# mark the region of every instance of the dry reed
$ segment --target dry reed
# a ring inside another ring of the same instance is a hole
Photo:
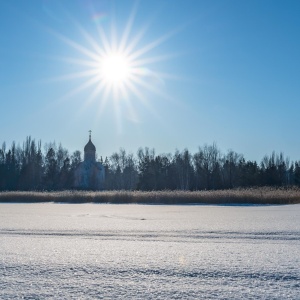
[[[295,187],[283,188],[277,188],[263,187],[261,188],[240,189],[207,191],[118,191],[55,191],[51,192],[25,191],[9,191],[0,193],[0,202],[5,203],[32,203],[45,202],[68,203],[103,203],[126,204],[132,203],[141,204],[220,204],[224,205],[229,204],[274,204],[272,205],[295,204],[300,203],[300,188]]]

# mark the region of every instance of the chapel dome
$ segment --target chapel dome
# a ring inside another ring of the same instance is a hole
[[[91,141],[91,138],[88,143],[85,145],[84,150],[85,151],[96,151],[96,147],[95,146]]]

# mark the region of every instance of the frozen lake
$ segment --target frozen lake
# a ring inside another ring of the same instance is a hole
[[[42,299],[46,298],[65,299],[240,299],[299,299],[300,291],[300,205],[278,206],[186,206],[75,204],[0,204],[0,299]]]

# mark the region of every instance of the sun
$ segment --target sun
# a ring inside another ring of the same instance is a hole
[[[121,53],[109,53],[101,58],[99,64],[99,73],[102,79],[108,83],[111,84],[115,85],[122,84],[129,80],[131,76],[132,70],[132,66],[130,65],[130,61],[128,57]]]

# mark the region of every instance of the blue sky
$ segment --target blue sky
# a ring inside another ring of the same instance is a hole
[[[13,140],[20,143],[28,136],[47,142],[56,141],[71,151],[82,150],[88,138],[88,130],[92,129],[92,138],[97,148],[98,155],[108,156],[122,147],[134,153],[140,147],[154,147],[157,153],[173,153],[175,149],[197,151],[198,146],[215,142],[223,152],[232,149],[244,155],[246,159],[259,160],[266,154],[282,151],[293,160],[300,159],[299,119],[300,101],[300,1],[170,1],[78,1],[40,1],[0,1],[0,125],[1,129],[0,142],[6,141],[9,147]],[[125,96],[120,93],[116,96],[111,89],[106,94],[98,87],[97,77],[83,75],[95,66],[82,63],[92,59],[89,54],[98,55],[96,49],[103,49],[105,45],[99,29],[105,33],[109,45],[120,45],[130,19],[132,23],[125,45],[137,40],[132,53],[147,49],[137,58],[144,61],[139,67],[143,71],[137,81],[130,82],[138,92],[127,91]]]

